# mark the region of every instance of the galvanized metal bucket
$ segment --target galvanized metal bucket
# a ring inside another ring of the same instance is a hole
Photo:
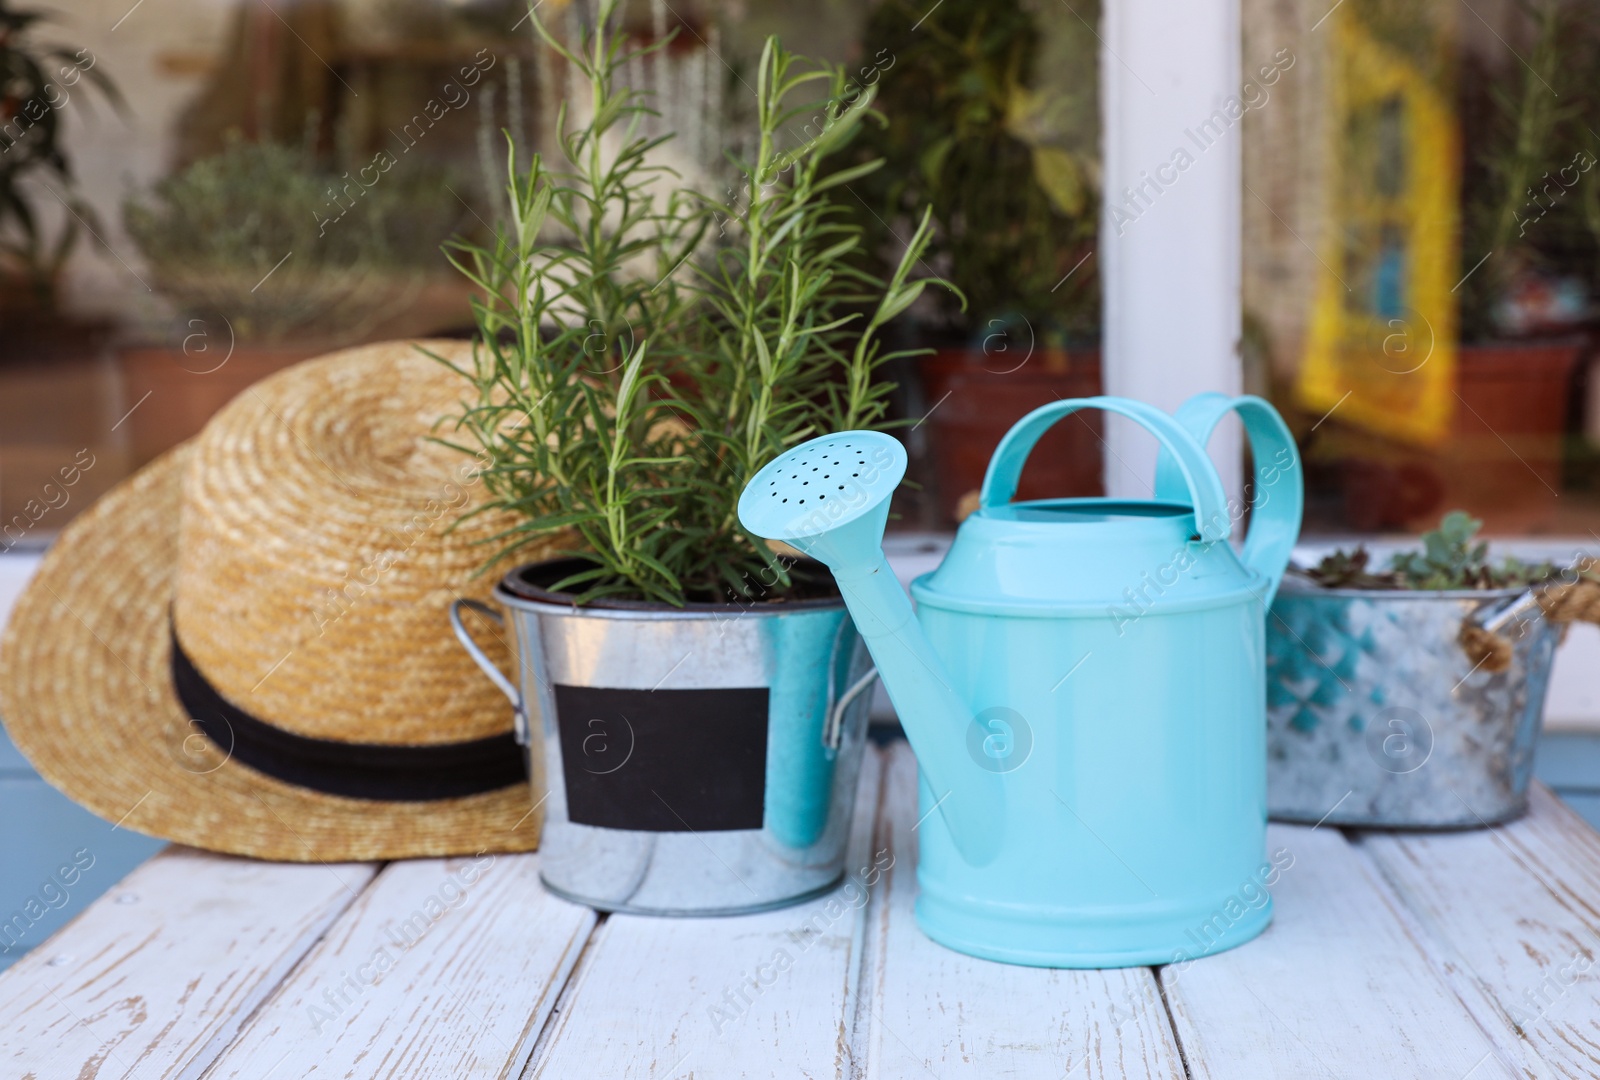
[[[464,647],[513,702],[528,755],[534,802],[544,813],[540,850],[541,876],[551,892],[601,910],[662,915],[738,914],[781,906],[825,892],[841,879],[874,671],[842,601],[836,598],[745,605],[691,604],[682,610],[657,604],[613,602],[579,608],[543,587],[574,572],[572,560],[524,565],[504,578],[494,596],[510,613],[519,672],[514,684],[474,645],[459,616],[465,606],[500,620],[487,605],[457,600],[451,617]]]
[[[1277,820],[1359,826],[1427,828],[1483,827],[1513,818],[1524,812],[1551,665],[1561,630],[1532,610],[1531,617],[1511,620],[1500,632],[1513,642],[1513,659],[1507,671],[1493,673],[1474,663],[1457,641],[1464,619],[1482,624],[1524,595],[1523,590],[1425,591],[1326,589],[1292,575],[1284,580],[1268,621],[1268,814]]]

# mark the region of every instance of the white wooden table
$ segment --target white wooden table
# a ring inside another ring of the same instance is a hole
[[[799,907],[739,918],[679,920],[597,915],[547,895],[537,881],[537,855],[338,865],[262,863],[173,848],[152,859],[0,978],[0,1079],[209,1078],[219,1080],[548,1078],[915,1077],[1329,1077],[1390,1078],[1591,1077],[1600,1069],[1600,836],[1541,788],[1526,819],[1497,829],[1462,834],[1346,835],[1332,827],[1272,826],[1268,846],[1294,856],[1275,888],[1276,921],[1258,941],[1182,968],[1064,971],[1017,968],[969,958],[933,944],[914,926],[914,764],[902,746],[867,762],[850,868],[892,863],[871,888],[853,887]]]

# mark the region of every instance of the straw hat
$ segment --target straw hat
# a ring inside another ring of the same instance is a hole
[[[487,598],[497,575],[475,574],[493,548],[480,543],[510,523],[489,513],[451,532],[449,528],[482,494],[474,459],[428,440],[435,421],[463,396],[460,378],[404,342],[347,350],[289,368],[245,391],[214,417],[200,436],[148,465],[67,526],[16,606],[0,648],[0,711],[11,737],[47,781],[101,816],[126,828],[204,848],[281,860],[356,860],[534,848],[539,832],[508,705],[453,640],[446,611],[456,596]],[[423,346],[458,359],[469,355],[465,342],[425,342]]]

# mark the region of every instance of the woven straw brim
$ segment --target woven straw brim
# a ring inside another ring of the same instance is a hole
[[[43,777],[69,797],[120,827],[204,848],[276,860],[336,862],[477,852],[527,851],[537,847],[539,821],[526,784],[465,798],[399,803],[340,798],[284,784],[226,758],[201,735],[176,698],[170,675],[169,615],[178,557],[178,526],[186,445],[158,459],[74,520],[53,545],[15,608],[0,647],[0,714],[12,739]]]
[[[224,699],[280,729],[318,740],[409,746],[456,743],[502,735],[511,729],[511,709],[450,633],[447,612],[454,598],[489,600],[497,575],[483,566],[518,519],[482,506],[487,494],[471,457],[429,438],[429,433],[456,434],[448,419],[472,388],[455,372],[418,351],[417,343],[457,363],[471,365],[471,346],[463,341],[382,342],[307,361],[251,386],[213,417],[188,453],[178,534],[181,568],[173,600],[173,624],[183,650]],[[486,649],[504,671],[511,662],[504,635],[481,632]],[[545,549],[533,544],[522,556],[537,559]]]

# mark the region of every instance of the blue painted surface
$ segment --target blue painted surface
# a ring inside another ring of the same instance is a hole
[[[1600,830],[1600,734],[1558,732],[1544,734],[1538,744],[1534,767],[1535,775],[1554,790],[1564,801],[1596,828]]]
[[[39,778],[0,730],[0,820],[6,827],[0,830],[0,971],[43,941],[133,869],[163,847],[165,842],[120,829],[74,804]]]
[[[1541,737],[1538,747],[1535,770],[1539,779],[1553,788],[1600,791],[1600,733],[1548,732]]]

